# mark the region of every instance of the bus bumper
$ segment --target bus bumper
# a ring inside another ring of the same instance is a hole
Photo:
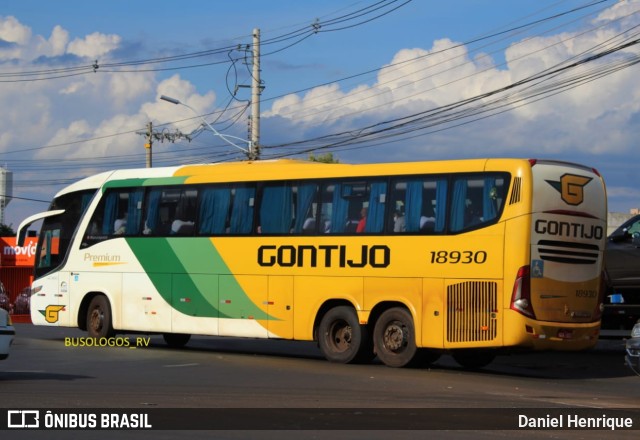
[[[505,328],[520,329],[513,332],[505,332],[505,346],[518,346],[535,350],[579,351],[592,348],[597,344],[600,330],[600,322],[577,324],[558,322],[541,322],[528,319],[522,316],[512,316],[512,322],[507,324]]]

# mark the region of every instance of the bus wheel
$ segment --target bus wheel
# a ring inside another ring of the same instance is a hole
[[[355,311],[352,307],[346,306],[339,306],[331,309],[325,314],[320,322],[318,329],[318,342],[321,350],[326,359],[332,362],[348,364],[346,363],[364,362],[373,358],[373,353],[368,332],[366,327],[360,325]]]
[[[386,365],[392,367],[402,367],[410,365],[416,356],[417,350],[415,342],[414,323],[411,315],[409,311],[400,307],[387,310],[378,318],[374,328],[374,342],[375,352],[380,360]]]
[[[112,326],[111,313],[109,302],[106,297],[102,295],[98,295],[93,298],[90,303],[87,314],[86,325],[89,337],[98,338],[106,338],[114,336],[115,333]]]
[[[172,348],[182,348],[187,344],[190,339],[191,335],[189,334],[165,333],[163,337],[167,345]]]
[[[490,364],[495,358],[495,354],[490,351],[485,350],[463,349],[452,351],[452,355],[455,361],[464,368],[469,369],[477,369],[482,368]]]

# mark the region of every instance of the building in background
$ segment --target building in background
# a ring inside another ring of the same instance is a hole
[[[12,198],[13,184],[13,173],[4,167],[0,167],[0,224],[5,224],[5,209],[7,205],[8,205]]]

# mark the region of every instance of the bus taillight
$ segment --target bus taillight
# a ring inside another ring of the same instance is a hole
[[[598,301],[597,301],[593,316],[594,316],[594,320],[601,320],[604,309],[604,299],[607,288],[608,282],[608,276],[605,270],[601,271],[601,276],[599,290]]]
[[[535,319],[535,314],[531,303],[530,280],[530,266],[523,266],[518,271],[516,279],[514,283],[511,300],[511,309],[531,318]]]

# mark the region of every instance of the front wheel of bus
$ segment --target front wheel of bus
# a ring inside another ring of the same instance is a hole
[[[328,311],[323,317],[318,328],[318,343],[325,358],[331,362],[342,363],[346,364],[349,363],[364,362],[373,358],[369,334],[366,327],[360,325],[356,312],[352,307],[344,306],[338,306]]]
[[[403,308],[391,308],[383,313],[376,322],[374,329],[374,343],[375,351],[379,359],[386,365],[392,367],[402,367],[410,365],[416,356],[417,350],[415,340],[414,323],[410,312]]]
[[[93,298],[90,303],[87,314],[86,325],[89,337],[98,338],[106,338],[111,337],[115,334],[112,326],[111,311],[108,299],[102,295],[98,295]]]

